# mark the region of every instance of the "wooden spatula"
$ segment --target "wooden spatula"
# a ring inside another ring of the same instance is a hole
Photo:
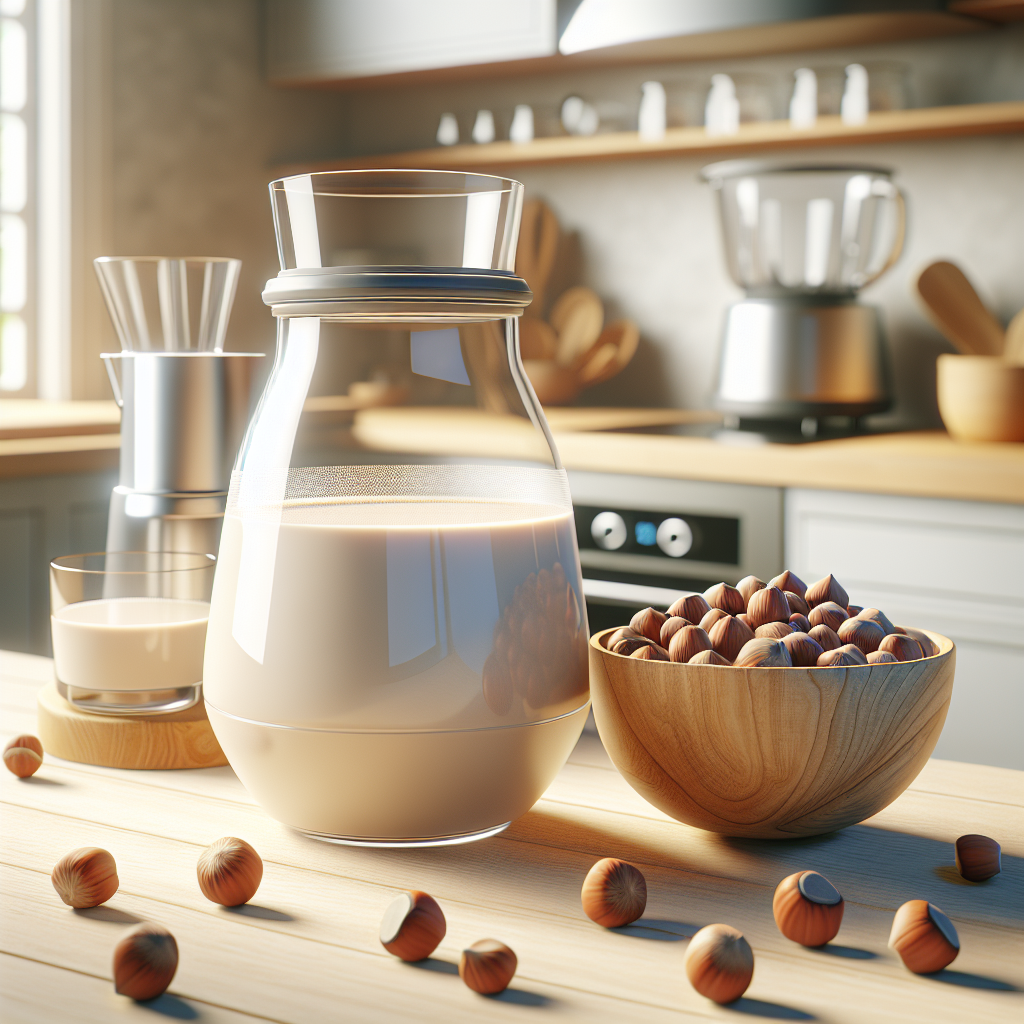
[[[932,318],[948,339],[964,354],[1001,355],[1004,347],[1004,331],[999,322],[985,306],[960,268],[950,262],[943,261],[932,264],[923,270],[917,280],[917,290]]]

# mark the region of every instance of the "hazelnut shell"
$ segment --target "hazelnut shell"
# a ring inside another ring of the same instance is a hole
[[[734,667],[742,668],[765,667],[792,667],[792,661],[787,648],[780,641],[767,638],[756,638],[751,640],[741,649],[734,662]]]
[[[751,575],[739,581],[736,588],[743,597],[746,605],[749,605],[750,597],[757,591],[766,587],[766,583],[755,576]]]
[[[51,879],[53,886],[65,904],[78,909],[98,906],[110,899],[117,891],[119,884],[114,857],[103,848],[86,847],[73,850],[60,859],[53,869]]]
[[[670,642],[675,633],[684,626],[693,625],[689,621],[679,616],[671,616],[666,619],[661,628],[659,642],[660,646],[666,649],[669,649]]]
[[[786,570],[768,582],[768,586],[774,586],[788,594],[793,593],[802,599],[806,592],[806,584],[797,576],[789,570]]]
[[[817,663],[817,667],[851,667],[862,664],[850,651],[842,648],[824,651],[819,657]]]
[[[688,664],[695,665],[706,665],[731,666],[730,662],[712,649],[700,651],[689,660]]]
[[[681,628],[673,635],[668,649],[670,660],[680,663],[686,663],[696,654],[703,650],[712,650],[712,644],[708,635],[701,627],[689,625]]]
[[[923,656],[920,644],[913,637],[893,633],[883,637],[877,649],[891,653],[901,662],[920,660]]]
[[[897,952],[909,970],[917,974],[934,973],[948,966],[958,956],[960,945],[955,928],[947,916],[937,907],[925,900],[912,900],[905,903],[896,911],[888,945]]]
[[[885,614],[878,609],[873,607],[861,608],[855,612],[849,609],[857,606],[851,606],[847,609],[851,616],[855,618],[874,622],[881,626],[885,634],[893,633],[896,630],[892,623]]]
[[[804,596],[808,606],[812,608],[817,605],[826,601],[830,601],[835,603],[845,610],[849,604],[849,597],[846,591],[831,574],[812,584],[807,588]]]
[[[899,662],[894,655],[887,651],[883,651],[875,650],[867,655],[867,662],[872,665],[877,664],[895,664]]]
[[[791,613],[789,620],[789,624],[793,627],[794,631],[809,633],[812,627],[805,614],[797,613]]]
[[[41,741],[35,736],[31,734],[21,734],[8,741],[4,747],[4,753],[16,748],[24,748],[32,750],[42,759],[44,751]]]
[[[957,838],[955,845],[955,860],[957,869],[961,876],[973,882],[983,882],[1001,872],[1001,848],[999,843],[988,837],[977,834],[968,834]]]
[[[679,598],[668,608],[668,614],[674,616],[680,616],[692,623],[698,623],[710,609],[709,604],[701,594],[690,594]]]
[[[630,621],[630,628],[639,634],[657,643],[660,639],[660,633],[661,627],[667,617],[665,614],[653,608],[649,607],[637,612]]]
[[[787,622],[773,621],[757,627],[755,631],[755,637],[775,639],[780,640],[793,633],[795,629]]]
[[[595,863],[586,876],[581,892],[581,899],[583,910],[591,920],[607,928],[620,927],[631,923],[641,917],[646,907],[647,895],[646,881],[642,873],[633,865],[615,858],[606,858]]]
[[[845,904],[841,895],[829,881],[816,871],[802,871],[788,876],[776,888],[773,900],[773,913],[780,932],[789,939],[806,947],[819,947],[832,940],[838,932],[843,918]]]
[[[628,657],[641,648],[647,646],[657,646],[654,642],[645,637],[635,635],[621,638],[611,648],[612,652],[618,654]]]
[[[739,616],[729,616],[717,621],[712,627],[708,634],[714,650],[731,663],[736,657],[745,644],[754,638],[754,631]]]
[[[462,951],[459,966],[459,974],[465,984],[475,992],[485,995],[497,994],[505,990],[511,982],[517,967],[517,959],[515,954],[509,947],[494,939],[483,939]]]
[[[237,906],[248,902],[255,894],[261,882],[263,873],[263,862],[253,847],[243,840],[233,837],[224,837],[213,843],[202,852],[197,863],[197,878],[202,893],[210,901],[226,906]]]
[[[894,627],[894,632],[898,632],[902,630],[903,634],[917,641],[921,648],[924,657],[936,656],[939,652],[939,647],[924,631],[911,627]]]
[[[791,610],[785,596],[782,591],[774,587],[768,587],[757,591],[753,594],[748,602],[746,613],[753,628],[775,621],[782,622],[788,622]]]
[[[386,950],[405,962],[418,962],[430,956],[446,935],[446,920],[440,907],[434,899],[426,893],[418,890],[410,890],[397,897],[387,908],[380,924],[380,941]]]
[[[3,760],[5,767],[12,773],[20,778],[29,778],[42,766],[42,757],[34,750],[28,747],[20,747],[11,747],[4,751]]]
[[[704,592],[704,597],[711,609],[717,609],[732,615],[745,611],[746,601],[739,590],[723,582],[715,585]]]
[[[150,923],[142,923],[129,931],[115,946],[113,957],[113,973],[116,992],[138,1001],[153,999],[162,994],[173,980],[178,963],[178,948],[173,935],[161,926]]]
[[[810,609],[808,613],[808,619],[812,626],[824,624],[838,633],[839,626],[849,618],[845,608],[832,601],[824,601]]]
[[[854,644],[866,655],[877,650],[886,633],[881,625],[871,620],[855,618],[848,618],[839,624],[837,634],[844,644]]]
[[[788,636],[782,637],[781,641],[789,652],[794,666],[807,667],[815,666],[823,652],[821,647],[813,638],[802,632],[793,632]]]
[[[824,651],[834,650],[844,646],[837,633],[829,627],[824,625],[819,625],[811,628],[808,634]]]
[[[743,935],[736,929],[724,924],[713,924],[700,929],[690,941],[684,957],[684,965],[688,979],[697,992],[719,1004],[725,1004],[735,1001],[746,991],[752,978],[754,966],[753,952]]]
[[[604,642],[607,650],[611,650],[619,640],[628,637],[634,637],[639,635],[629,625],[616,630],[607,637]]]
[[[805,616],[808,615],[809,607],[804,599],[800,596],[796,594],[784,591],[791,613],[798,613]]]
[[[698,624],[708,633],[714,624],[721,619],[729,616],[730,614],[718,608],[711,608],[700,621]]]
[[[669,653],[656,644],[650,643],[633,651],[628,657],[640,660],[670,661]]]

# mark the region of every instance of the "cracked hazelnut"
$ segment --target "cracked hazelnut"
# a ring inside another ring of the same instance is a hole
[[[773,912],[778,929],[785,937],[806,947],[819,947],[831,941],[839,931],[845,908],[844,900],[836,888],[820,873],[813,871],[801,871],[786,877],[776,888],[773,900]]]
[[[686,619],[691,623],[698,623],[710,609],[709,604],[701,594],[689,594],[678,599],[669,607],[668,614],[674,616],[680,616]]]
[[[113,973],[116,992],[138,1001],[153,999],[162,994],[172,982],[178,963],[178,949],[173,935],[163,927],[150,923],[143,923],[130,930],[116,945],[113,957]]]
[[[831,574],[809,586],[804,596],[807,603],[811,608],[826,601],[830,601],[836,603],[845,611],[850,602],[847,592]]]
[[[224,837],[213,843],[200,855],[197,866],[197,876],[201,891],[208,900],[226,906],[236,906],[246,903],[255,895],[263,876],[263,862],[253,847],[243,840],[232,837]]]
[[[726,1004],[739,998],[748,988],[753,975],[754,957],[751,948],[741,932],[725,924],[713,924],[700,929],[691,940],[685,954],[684,964],[688,979],[697,992],[719,1004]]]
[[[888,945],[897,952],[908,969],[917,974],[934,973],[948,966],[959,955],[960,943],[956,930],[949,918],[937,907],[925,900],[912,900],[903,904],[895,914]]]
[[[642,873],[633,865],[615,858],[604,858],[593,865],[585,878],[581,892],[581,900],[584,911],[590,919],[607,928],[620,927],[631,923],[641,917],[646,907],[647,893],[646,881]]]
[[[630,621],[630,628],[640,635],[646,637],[656,643],[660,640],[660,630],[667,617],[665,614],[653,608],[649,607],[637,612]]]
[[[968,834],[957,838],[955,845],[955,860],[957,869],[961,876],[973,882],[983,882],[1001,872],[1001,847],[995,840],[979,834]]]
[[[717,609],[731,615],[745,611],[746,601],[739,590],[723,582],[708,588],[703,595],[711,609]]]
[[[88,908],[98,906],[111,898],[117,891],[119,884],[114,857],[107,851],[101,848],[87,847],[73,850],[58,861],[51,874],[52,884],[64,903],[75,908]]]
[[[380,941],[386,950],[406,962],[418,962],[430,956],[446,935],[446,922],[443,912],[435,900],[423,891],[410,890],[397,897],[387,908],[380,924]]]
[[[475,992],[485,995],[497,994],[505,990],[511,982],[517,967],[517,957],[509,947],[494,939],[485,939],[477,942],[463,951],[460,958],[459,969],[460,976],[466,985]]]
[[[36,736],[24,734],[11,739],[4,748],[3,755],[4,763],[8,770],[20,778],[26,778],[32,776],[41,766],[43,759],[43,746]]]
[[[767,638],[756,638],[747,642],[737,656],[733,665],[740,668],[767,667],[792,667],[792,661],[788,650],[780,641]]]
[[[785,596],[782,591],[774,587],[768,587],[757,591],[753,594],[748,602],[746,613],[753,628],[775,621],[782,622],[788,622],[791,611]]]
[[[731,663],[745,644],[754,638],[754,630],[738,616],[727,616],[714,624],[708,634],[714,650]]]
[[[670,660],[680,663],[686,663],[699,651],[712,649],[712,643],[707,634],[700,626],[687,625],[678,630],[672,637],[669,649]]]

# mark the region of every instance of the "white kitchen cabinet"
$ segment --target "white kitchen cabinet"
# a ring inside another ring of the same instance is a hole
[[[857,604],[880,607],[895,623],[930,628],[951,637],[958,649],[953,699],[934,756],[1024,770],[1024,506],[793,489],[785,497],[785,549],[787,566],[808,582],[833,572]]]
[[[388,0],[269,0],[266,9],[266,37],[268,70],[271,81],[281,84],[304,84],[549,56],[556,52],[556,0]]]

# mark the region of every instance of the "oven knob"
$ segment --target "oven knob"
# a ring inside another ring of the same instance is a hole
[[[591,526],[591,534],[596,545],[605,550],[613,551],[622,547],[627,538],[627,530],[625,522],[619,514],[611,511],[606,511],[598,514],[593,520]]]
[[[687,523],[679,518],[670,518],[661,522],[657,530],[656,540],[659,547],[666,555],[675,558],[679,558],[683,556],[691,549],[693,541],[692,531]]]

